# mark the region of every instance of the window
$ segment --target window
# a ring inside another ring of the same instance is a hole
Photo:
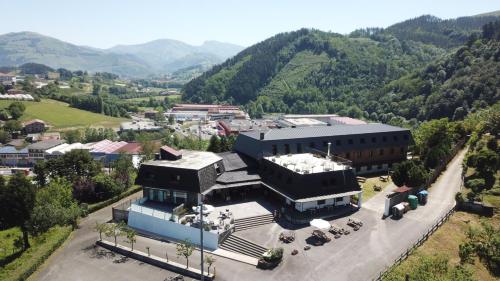
[[[277,154],[277,145],[272,145],[272,154],[275,155]]]
[[[387,137],[385,136],[383,136],[382,139],[383,142],[387,142]]]
[[[285,146],[285,154],[290,154],[290,145],[288,144],[283,145]]]
[[[370,165],[367,166],[367,171],[371,171],[372,170],[372,166]]]
[[[328,146],[328,142],[327,141],[323,141],[323,146],[326,147]]]
[[[377,167],[378,170],[380,170],[384,167],[383,166],[379,164]]]
[[[398,136],[394,135],[393,138],[394,141],[398,141]]]
[[[341,140],[336,140],[336,146],[341,146]]]
[[[360,141],[361,144],[364,144],[365,143],[365,139],[363,138],[361,138]]]
[[[360,172],[361,168],[359,165],[357,168],[356,166],[356,172]]]
[[[409,140],[409,135],[404,135],[404,139],[407,140]]]
[[[315,143],[314,142],[310,142],[309,145],[310,148],[315,148]]]
[[[379,155],[382,155],[380,156],[384,155],[384,149],[380,149],[379,151]]]
[[[372,137],[371,139],[372,143],[376,143],[376,137]]]
[[[297,145],[297,153],[302,153],[302,144],[301,143],[297,143],[296,147]]]
[[[321,205],[325,204],[326,201],[324,200],[318,200],[317,203],[317,205]]]

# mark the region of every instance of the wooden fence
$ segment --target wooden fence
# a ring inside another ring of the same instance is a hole
[[[393,268],[401,264],[405,260],[406,260],[413,251],[424,243],[437,229],[444,224],[455,211],[455,207],[453,207],[443,216],[419,239],[410,247],[405,251],[397,258],[394,261],[392,265],[386,268],[379,273],[373,280],[380,281],[384,279],[389,273]]]

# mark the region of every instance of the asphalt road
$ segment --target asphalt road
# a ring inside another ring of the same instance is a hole
[[[319,247],[313,247],[308,251],[302,250],[313,228],[308,227],[295,230],[296,234],[296,241],[287,245],[279,244],[277,237],[283,228],[276,223],[237,233],[241,236],[268,247],[277,245],[285,247],[285,259],[275,270],[263,271],[249,265],[216,256],[217,280],[370,280],[386,267],[417,240],[441,217],[454,205],[454,197],[461,184],[461,164],[466,151],[462,151],[450,163],[447,169],[430,189],[428,204],[408,213],[400,220],[394,220],[390,218],[382,219],[384,197],[383,193],[378,194],[364,204],[362,209],[352,216],[364,221],[364,226],[358,231]],[[92,214],[81,222],[80,227],[69,241],[50,258],[32,279],[37,280],[154,280],[160,281],[174,274],[158,268],[129,259],[124,259],[98,247],[93,246],[98,234],[92,231],[95,221],[103,222],[111,219],[111,208],[109,207]],[[140,237],[134,248],[144,250],[148,245],[153,255],[164,256],[168,253],[170,257],[184,264],[184,260],[175,257],[175,244]],[[190,265],[199,267],[199,253],[195,252],[190,259]],[[345,224],[347,218],[342,218],[334,221],[338,224]],[[295,256],[290,255],[291,249],[299,249],[299,254]]]

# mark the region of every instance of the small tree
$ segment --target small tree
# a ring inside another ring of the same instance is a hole
[[[186,258],[186,268],[190,267],[189,266],[189,257],[191,256],[194,249],[194,247],[188,238],[181,243],[177,244],[176,248],[177,252],[177,256],[182,256]]]
[[[205,259],[205,262],[208,266],[207,271],[208,269],[207,273],[210,274],[210,269],[213,264],[216,260],[213,256],[207,255]]]
[[[134,243],[137,241],[136,236],[137,233],[136,232],[134,229],[127,227],[126,227],[124,231],[125,231],[125,235],[127,240],[127,243],[131,244],[131,249],[133,252],[134,247]]]
[[[117,238],[123,234],[121,230],[123,229],[123,223],[115,224],[117,223],[112,223],[111,225],[110,223],[105,232],[105,235],[108,237],[113,237],[115,246],[117,246]]]
[[[99,233],[99,240],[102,241],[102,233],[106,233],[108,230],[108,225],[105,223],[99,223],[97,221],[94,227],[94,230]]]

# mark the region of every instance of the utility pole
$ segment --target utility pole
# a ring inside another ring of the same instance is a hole
[[[203,194],[200,193],[200,202],[199,206],[200,210],[199,212],[200,216],[200,253],[201,259],[200,263],[201,273],[201,281],[204,281],[204,255],[203,238],[203,227],[204,229],[203,220]]]

